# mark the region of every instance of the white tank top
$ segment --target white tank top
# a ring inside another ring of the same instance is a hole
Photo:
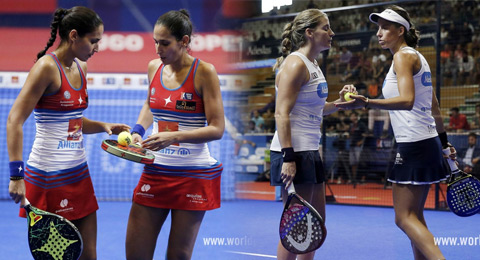
[[[43,95],[35,106],[34,114],[36,125],[36,133],[35,138],[27,164],[43,171],[49,172],[70,169],[87,161],[83,140],[83,112],[88,106],[88,102],[87,81],[79,63],[75,59],[82,81],[81,87],[77,88],[71,85],[67,77],[57,58],[54,54],[48,54],[54,59],[60,72],[62,82],[60,88],[56,93]]]
[[[389,112],[396,141],[400,143],[420,141],[437,136],[436,126],[435,121],[432,115],[432,97],[433,91],[432,87],[431,72],[428,64],[424,56],[414,49],[410,47],[403,47],[405,48],[409,48],[416,52],[421,61],[421,67],[418,73],[413,76],[415,92],[415,100],[412,110],[390,110]],[[383,94],[386,99],[399,96],[398,84],[396,74],[394,70],[394,64],[393,62],[386,76],[382,89]]]
[[[309,81],[304,85],[301,88],[293,108],[290,113],[291,141],[295,152],[304,151],[318,150],[321,136],[320,127],[322,122],[324,105],[328,96],[328,86],[325,78],[316,61],[313,64],[306,56],[299,52],[294,52],[289,55],[295,55],[301,58],[307,67],[310,77]],[[271,151],[281,151],[281,147],[278,136],[278,132],[276,131],[271,144]],[[276,89],[278,92],[278,88],[276,85]]]

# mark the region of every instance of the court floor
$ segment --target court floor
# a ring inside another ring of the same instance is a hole
[[[223,202],[221,208],[207,213],[198,236],[192,259],[226,259],[230,260],[257,259],[275,259],[278,236],[278,223],[282,208],[282,202],[245,200]],[[315,259],[337,260],[350,259],[362,260],[391,259],[413,259],[408,239],[394,224],[394,213],[392,208],[336,205],[327,205],[327,225],[328,233],[326,242],[317,252]],[[425,216],[430,229],[441,243],[440,247],[447,259],[480,259],[480,214],[466,218],[459,217],[450,212],[426,210]],[[130,202],[99,202],[100,208],[98,212],[98,260],[113,260],[124,259],[124,244],[126,225],[130,206]],[[28,249],[27,238],[27,225],[25,219],[17,217],[18,206],[10,201],[0,201],[0,259],[16,260],[31,259]],[[168,218],[159,238],[155,256],[156,260],[164,259],[170,220]]]

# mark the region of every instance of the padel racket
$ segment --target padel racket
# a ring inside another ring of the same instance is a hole
[[[447,191],[447,203],[451,211],[455,214],[462,217],[472,216],[480,211],[480,181],[476,178],[470,174],[465,173],[458,168],[454,160],[448,158],[447,160],[451,170],[451,174],[448,180]],[[450,152],[444,150],[445,155]]]
[[[325,240],[327,232],[323,219],[315,208],[314,208],[300,196],[296,193],[292,182],[288,189],[288,197],[280,221],[279,233],[281,242],[285,249],[294,254],[304,254],[316,250],[322,245]]]
[[[127,146],[120,145],[116,140],[107,139],[102,142],[102,149],[109,153],[124,159],[139,163],[148,164],[153,164],[155,158],[153,154],[150,153],[139,145],[135,144],[131,144]]]
[[[31,205],[25,197],[26,204],[22,207],[26,210],[28,226],[28,240],[31,253],[35,260],[78,260],[83,250],[83,242],[80,233],[73,223],[61,216],[41,210]]]

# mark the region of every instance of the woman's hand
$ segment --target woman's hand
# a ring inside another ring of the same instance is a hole
[[[110,135],[115,134],[113,135],[117,135],[124,131],[128,131],[130,130],[130,126],[125,124],[115,123],[104,123],[103,127],[104,131]]]
[[[25,196],[25,185],[24,180],[11,180],[9,183],[9,192],[11,199],[15,201],[15,203],[18,203],[22,201]]]
[[[292,182],[296,174],[296,164],[293,160],[292,162],[283,162],[282,167],[281,174],[281,178],[283,182],[285,185],[285,187],[286,191]]]
[[[173,132],[160,132],[150,136],[141,143],[143,148],[155,151],[157,151],[169,146],[178,142],[176,138],[176,133],[175,131]]]
[[[357,95],[358,93],[354,85],[344,85],[344,86],[339,93],[341,103],[342,102],[346,102],[345,98],[345,94],[350,92],[350,93]]]
[[[346,109],[346,110],[350,109],[354,109],[365,108],[369,100],[368,98],[362,95],[351,95],[350,98],[354,100],[348,101],[334,102],[334,104],[337,108],[342,109]]]

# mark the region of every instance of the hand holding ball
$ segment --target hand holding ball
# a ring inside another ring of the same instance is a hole
[[[346,102],[351,101],[355,99],[351,98],[352,95],[356,95],[354,94],[356,93],[348,92],[344,94],[344,97],[345,101],[348,101]]]
[[[118,135],[118,139],[117,140],[119,144],[123,146],[127,146],[131,144],[133,139],[131,134],[125,130]]]

